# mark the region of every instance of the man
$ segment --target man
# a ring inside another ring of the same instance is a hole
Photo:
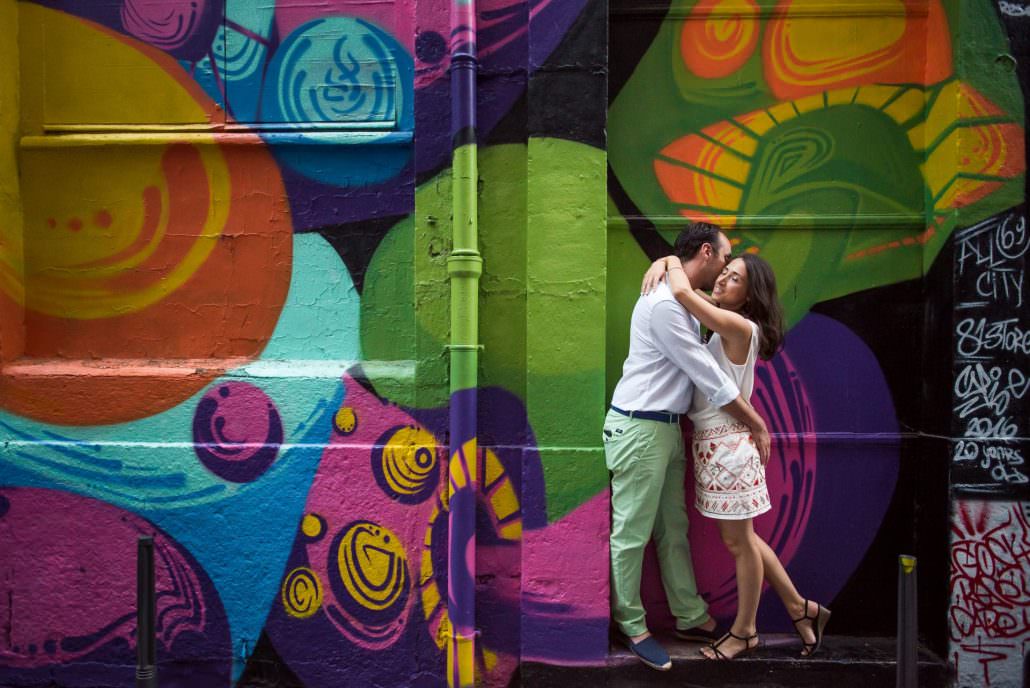
[[[653,293],[639,297],[631,318],[630,348],[605,421],[603,436],[607,466],[611,474],[612,524],[610,539],[613,619],[625,644],[647,665],[664,671],[672,667],[667,651],[649,634],[639,594],[643,553],[648,540],[654,535],[664,588],[676,623],[676,636],[688,640],[713,641],[719,637],[705,603],[697,593],[687,537],[688,523],[684,490],[686,462],[679,418],[688,410],[695,385],[712,403],[750,427],[763,459],[768,457],[770,441],[766,426],[751,406],[740,397],[738,388],[719,367],[701,340],[699,322],[676,302],[665,281]],[[680,233],[674,248],[693,287],[709,290],[731,257],[729,241],[716,225],[694,222]]]

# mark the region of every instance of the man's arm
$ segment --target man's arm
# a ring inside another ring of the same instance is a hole
[[[697,332],[691,325],[684,310],[677,302],[662,301],[656,304],[652,313],[651,328],[656,347],[689,377],[711,403],[749,427],[755,440],[763,465],[768,461],[771,443],[766,425],[750,404],[742,399],[736,386],[718,365],[707,348],[703,345]]]

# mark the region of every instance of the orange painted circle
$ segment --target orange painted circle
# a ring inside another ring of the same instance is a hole
[[[692,11],[681,32],[680,43],[681,56],[687,68],[694,74],[703,78],[714,79],[729,76],[741,68],[753,54],[758,44],[759,32],[758,7],[750,0],[717,0],[713,2],[699,2]]]
[[[179,287],[144,307],[103,317],[61,317],[26,308],[24,312],[25,357],[31,365],[6,365],[0,378],[0,409],[43,421],[69,425],[89,425],[125,422],[166,410],[198,391],[224,371],[258,356],[273,332],[288,291],[292,262],[292,231],[284,200],[286,194],[276,164],[262,145],[219,145],[228,175],[229,198],[214,198],[214,202],[229,206],[225,222],[206,257]],[[104,290],[135,293],[173,269],[195,238],[196,229],[208,213],[212,194],[194,146],[169,146],[162,157],[169,174],[167,200],[168,240],[158,243],[157,250],[137,267],[102,282]],[[2,312],[15,313],[18,308],[5,293]]]
[[[155,140],[132,146],[102,145],[27,150],[21,159],[25,214],[22,264],[4,260],[0,266],[0,409],[44,422],[66,425],[92,425],[125,422],[156,414],[179,404],[227,370],[258,357],[272,335],[287,296],[292,268],[292,229],[281,171],[258,135],[245,133],[228,140],[213,132],[170,143]],[[110,45],[139,62],[160,67],[140,89],[213,120],[220,116],[216,104],[165,54],[111,32]],[[0,242],[0,255],[10,249]]]

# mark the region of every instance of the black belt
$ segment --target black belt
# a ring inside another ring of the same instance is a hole
[[[678,423],[682,414],[657,411],[627,411],[614,406],[610,409],[624,416],[634,419],[641,419],[669,423]]]

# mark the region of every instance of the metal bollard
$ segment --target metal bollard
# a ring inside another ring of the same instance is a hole
[[[152,537],[143,536],[138,539],[137,558],[137,653],[136,688],[157,688],[158,684],[155,654],[156,634],[155,623],[156,611],[154,563],[154,543]]]
[[[898,590],[897,643],[897,669],[896,688],[917,688],[918,670],[917,621],[916,557],[908,555],[899,555]]]

